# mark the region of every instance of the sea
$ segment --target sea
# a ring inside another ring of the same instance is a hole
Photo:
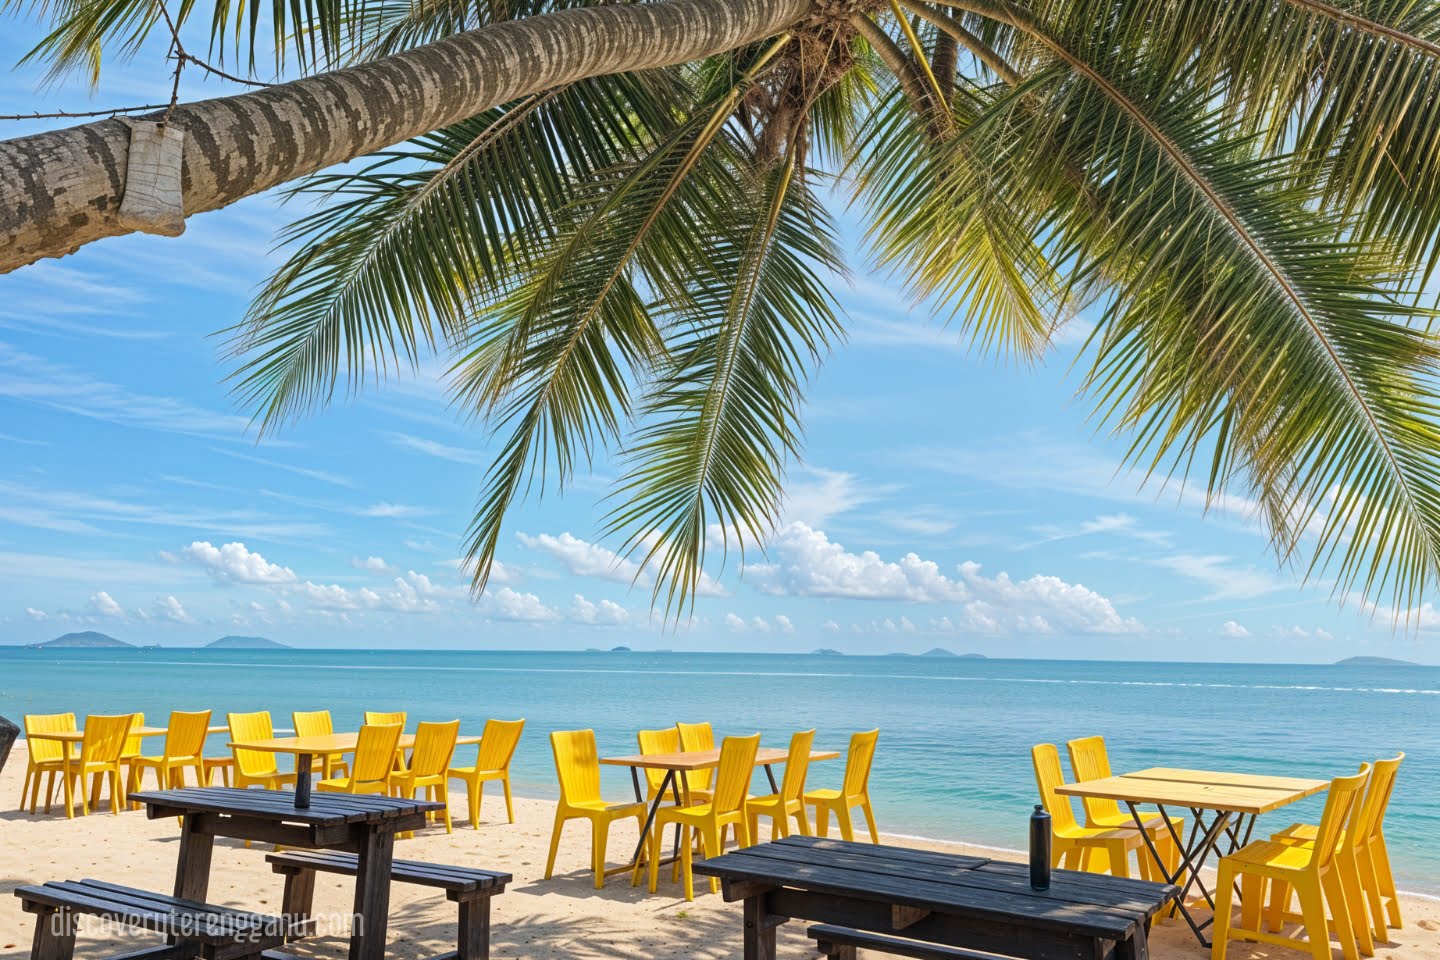
[[[557,794],[547,734],[552,730],[593,728],[602,756],[635,753],[635,730],[707,719],[719,735],[762,732],[764,744],[783,748],[794,730],[817,728],[816,747],[844,751],[850,733],[877,727],[881,732],[870,785],[882,832],[1018,849],[1026,843],[1027,819],[1037,798],[1029,755],[1030,746],[1091,735],[1104,735],[1115,772],[1162,766],[1321,778],[1353,773],[1361,762],[1406,752],[1384,829],[1399,887],[1440,897],[1440,667],[1283,665],[1016,660],[930,657],[656,652],[536,652],[389,650],[0,649],[0,714],[145,712],[148,722],[163,724],[170,710],[212,709],[219,724],[226,711],[270,710],[281,728],[294,710],[330,709],[338,730],[358,728],[362,710],[408,710],[411,721],[461,719],[463,733],[479,733],[487,717],[528,721],[511,772],[517,795],[548,798]],[[1255,836],[1320,816],[1319,796],[1263,816]],[[811,786],[838,786],[842,760],[812,765]],[[632,795],[628,771],[607,768],[604,787],[618,800]],[[209,752],[224,753],[224,737],[215,737]]]

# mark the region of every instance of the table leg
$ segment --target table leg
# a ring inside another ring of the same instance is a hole
[[[184,816],[183,820],[174,892],[175,897],[204,902],[207,896],[214,840],[213,836],[196,830],[196,814],[191,813]]]
[[[297,754],[295,773],[296,778],[294,804],[295,809],[306,809],[310,807],[311,795],[311,770],[313,762],[312,754]]]
[[[1147,928],[1143,927],[1136,930],[1129,939],[1117,942],[1115,946],[1115,960],[1149,960],[1148,947],[1148,933]]]
[[[744,941],[743,954],[744,960],[776,960],[776,929],[780,923],[785,922],[785,918],[773,917],[766,908],[766,893],[760,893],[745,898],[743,906],[744,928]]]
[[[1205,810],[1191,808],[1195,823],[1187,843],[1175,828],[1163,806],[1158,809],[1172,840],[1181,853],[1179,862],[1173,872],[1168,870],[1153,839],[1144,826],[1145,819],[1137,803],[1127,801],[1127,805],[1149,852],[1160,873],[1167,882],[1182,887],[1176,902],[1176,907],[1201,945],[1208,948],[1210,944],[1204,936],[1204,928],[1214,922],[1212,918],[1198,923],[1189,910],[1187,899],[1192,886],[1198,887],[1213,911],[1215,902],[1200,874],[1211,851],[1216,849],[1230,825],[1232,814],[1224,811],[1217,811],[1213,822],[1207,827],[1204,821]]]
[[[772,765],[766,763],[764,770],[769,782],[770,787],[773,793],[779,794],[779,787],[777,781],[773,772]]]
[[[660,805],[664,798],[667,788],[673,785],[675,775],[674,771],[667,771],[665,777],[650,806],[640,833],[640,838],[631,862],[632,868],[640,863],[644,851],[645,845]],[[638,777],[637,780],[637,800],[638,798]]]
[[[352,960],[384,960],[385,943],[388,926],[388,912],[395,831],[371,826],[366,828],[359,850],[357,866],[352,935],[348,957]]]

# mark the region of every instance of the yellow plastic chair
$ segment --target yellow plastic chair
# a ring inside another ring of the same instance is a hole
[[[641,730],[637,732],[637,745],[642,756],[660,755],[680,752],[682,748],[678,729],[672,727],[659,729]],[[666,769],[643,769],[647,787],[647,801],[653,800],[663,786],[667,773]]]
[[[873,844],[879,844],[878,831],[868,791],[868,780],[879,734],[879,729],[854,734],[850,741],[841,790],[824,789],[805,792],[804,802],[815,807],[815,824],[817,836],[824,837],[828,836],[828,821],[832,812],[837,820],[842,838],[848,841],[855,838],[849,810],[859,807],[864,815]]]
[[[125,804],[125,797],[122,755],[130,729],[135,722],[135,714],[109,716],[91,715],[86,717],[78,758],[64,760],[64,797],[67,818],[74,818],[74,785],[79,784],[82,814],[88,815],[92,806],[98,807],[102,783],[107,778],[109,783],[111,812],[118,815]],[[92,778],[92,795],[88,803],[85,786],[87,776]]]
[[[1376,940],[1388,939],[1388,928],[1402,929],[1402,916],[1383,836],[1383,823],[1400,765],[1406,755],[1402,752],[1393,758],[1379,760],[1374,763],[1360,813],[1353,846],[1342,846],[1339,852],[1341,867],[1354,869],[1368,910],[1368,925]],[[1275,841],[1312,846],[1319,833],[1318,825],[1296,823],[1271,837]],[[1352,921],[1358,929],[1367,922],[1366,917],[1351,904]]]
[[[122,763],[128,767],[143,751],[143,738],[137,735],[130,735],[126,739],[121,756]],[[138,712],[133,715],[135,719],[131,729],[145,725],[146,720],[144,712]]]
[[[408,770],[391,776],[391,791],[394,796],[415,798],[418,792],[424,790],[430,800],[444,804],[443,817],[447,834],[453,832],[448,797],[448,772],[461,722],[457,719],[449,722],[422,722],[418,724]]]
[[[551,878],[564,824],[573,819],[588,819],[592,828],[592,865],[595,889],[604,888],[605,860],[610,826],[617,821],[634,818],[638,827],[643,827],[647,806],[642,802],[607,802],[601,798],[600,772],[594,730],[556,731],[550,735],[560,790],[545,873],[545,879]]]
[[[234,755],[221,757],[202,757],[203,771],[203,785],[212,786],[216,770],[220,773],[223,786],[229,787],[231,783],[231,771],[235,765]]]
[[[334,731],[332,718],[329,710],[292,712],[292,724],[296,737],[316,737],[333,735]],[[349,768],[346,762],[332,754],[327,754],[313,761],[312,769],[321,773],[322,777],[327,779],[339,776],[348,776]]]
[[[366,724],[359,730],[351,774],[346,777],[323,779],[316,783],[316,789],[325,792],[387,795],[391,792],[394,758],[402,728],[397,724]]]
[[[448,778],[462,780],[466,785],[468,811],[473,830],[479,828],[484,783],[497,781],[501,783],[505,801],[508,822],[514,824],[514,818],[509,769],[525,724],[524,718],[515,721],[487,720],[478,750],[476,764],[470,767],[449,767]]]
[[[789,833],[788,820],[793,817],[801,835],[810,837],[811,831],[805,811],[804,788],[815,733],[814,729],[793,734],[779,793],[750,798],[745,801],[745,809],[751,842],[757,842],[759,816],[767,816],[772,820],[771,838],[775,839],[787,837]]]
[[[709,722],[689,723],[676,723],[681,751],[707,751],[715,749],[713,729]],[[711,798],[710,789],[716,772],[714,768],[700,770],[686,771],[680,779],[683,799],[688,803],[705,802]]]
[[[68,751],[73,760],[78,754],[76,745],[54,740],[37,739],[32,735],[42,733],[69,733],[78,729],[74,712],[48,715],[25,715],[22,720],[26,734],[27,768],[22,787],[20,810],[25,808],[27,791],[30,795],[29,812],[35,814],[38,803],[41,775],[46,775],[46,800],[44,812],[48,814],[51,808],[56,777],[63,774],[64,759]]]
[[[1048,743],[1034,746],[1031,752],[1037,785],[1043,808],[1051,815],[1052,837],[1052,865],[1092,872],[1108,872],[1117,877],[1129,877],[1129,855],[1133,850],[1136,854],[1141,878],[1150,879],[1153,865],[1147,851],[1142,850],[1143,840],[1135,826],[1111,828],[1087,827],[1079,825],[1069,798],[1056,792],[1064,780],[1057,746]],[[1097,863],[1094,856],[1097,852],[1103,855],[1103,863]]]
[[[184,769],[194,770],[198,787],[205,785],[203,751],[208,732],[211,710],[195,712],[171,712],[162,751],[158,756],[139,755],[129,759],[126,794],[140,790],[145,770],[153,771],[158,789],[181,787],[184,783]],[[139,809],[139,803],[132,803],[132,809]]]
[[[1112,772],[1104,738],[1098,735],[1067,741],[1067,748],[1075,781],[1079,783],[1112,777]],[[1158,810],[1144,813],[1145,828],[1165,865],[1167,873],[1173,875],[1179,865],[1179,849],[1174,840],[1175,836],[1184,837],[1184,818],[1168,816],[1173,832],[1167,827]],[[1086,815],[1085,826],[1095,828],[1135,828],[1135,819],[1113,799],[1082,797],[1082,806]]]
[[[264,751],[232,748],[234,767],[233,785],[238,788],[258,786],[268,789],[279,789],[284,785],[294,785],[296,774],[280,772],[275,755]],[[249,713],[227,713],[230,741],[242,742],[274,739],[273,724],[268,710]]]
[[[386,725],[399,724],[404,732],[404,728],[408,720],[408,713],[404,711],[381,712],[373,711],[364,711],[363,716],[363,723],[369,725]],[[406,761],[403,749],[397,748],[394,767],[396,773],[404,773],[406,769]]]
[[[1308,952],[1317,960],[1331,960],[1330,930],[1333,925],[1345,960],[1359,960],[1356,934],[1346,904],[1347,895],[1360,896],[1360,891],[1346,892],[1345,871],[1337,868],[1336,856],[1348,833],[1353,837],[1369,768],[1366,763],[1358,774],[1332,780],[1314,843],[1305,846],[1268,840],[1256,841],[1221,859],[1218,870],[1212,960],[1224,960],[1229,939],[1253,940]],[[1276,888],[1266,925],[1276,932],[1259,929],[1264,885],[1268,882]],[[1242,918],[1237,926],[1232,920],[1233,887],[1238,876],[1241,883]],[[1290,937],[1278,932],[1281,919],[1301,922],[1305,937]],[[1300,903],[1300,914],[1290,914],[1282,909],[1292,889]]]
[[[733,829],[739,847],[751,846],[752,836],[746,821],[744,804],[754,769],[761,734],[757,733],[746,737],[726,737],[722,743],[714,785],[713,799],[709,802],[690,806],[664,806],[657,811],[649,842],[648,870],[649,892],[655,893],[658,886],[658,872],[664,828],[670,824],[679,824],[683,830],[680,848],[680,865],[686,901],[694,900],[692,835],[698,837],[705,858],[718,856],[723,850],[723,839],[727,829]],[[711,892],[719,892],[718,879],[710,878]],[[638,879],[639,863],[634,867]]]

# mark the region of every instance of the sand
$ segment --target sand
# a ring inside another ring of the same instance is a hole
[[[590,958],[740,958],[741,904],[727,904],[700,882],[695,902],[687,904],[664,870],[658,894],[631,887],[626,876],[614,876],[601,891],[594,890],[588,871],[588,828],[581,822],[568,826],[553,880],[542,879],[554,807],[549,801],[516,798],[516,824],[507,824],[498,792],[485,803],[478,831],[461,819],[452,836],[437,827],[397,844],[398,857],[508,870],[516,880],[493,904],[492,957],[532,960],[586,960]],[[171,889],[179,832],[175,819],[149,820],[143,811],[65,820],[63,814],[31,815],[14,810],[25,768],[24,743],[16,746],[0,782],[0,960],[27,959],[34,921],[10,894],[17,885],[51,880],[97,878],[159,891]],[[455,907],[434,890],[397,884],[392,891],[389,956],[409,960],[453,949]],[[282,883],[264,861],[264,850],[221,839],[214,854],[210,899],[215,903],[278,913]],[[1377,945],[1377,957],[1440,960],[1440,902],[1409,897],[1404,904],[1406,925],[1390,944]],[[1159,960],[1197,960],[1206,956],[1182,921],[1167,921],[1151,932],[1151,955]],[[321,875],[317,881],[316,913],[348,914],[353,888],[349,878]],[[104,940],[81,933],[76,957],[100,957],[149,944],[150,940]],[[816,956],[798,920],[779,929],[779,956],[805,958]],[[331,934],[295,946],[295,952],[318,957],[345,957],[344,937]],[[1303,957],[1299,952],[1233,942],[1230,958]],[[886,842],[996,857],[1012,855],[953,844],[894,839]],[[626,856],[636,840],[634,826],[617,826],[610,845],[612,860]]]

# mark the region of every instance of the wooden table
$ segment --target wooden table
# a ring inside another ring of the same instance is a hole
[[[775,929],[792,917],[955,947],[1035,960],[1103,960],[1113,952],[1114,960],[1148,960],[1147,929],[1150,919],[1178,893],[1173,885],[1062,870],[1053,871],[1050,889],[1038,892],[1030,888],[1027,865],[898,847],[793,836],[708,859],[693,865],[695,874],[721,878],[725,901],[744,900],[744,960],[775,960]]]
[[[1214,899],[1200,874],[1212,851],[1224,856],[1248,843],[1258,816],[1327,790],[1329,781],[1297,778],[1159,767],[1102,779],[1063,785],[1056,790],[1063,795],[1114,800],[1126,804],[1154,861],[1169,882],[1184,885],[1177,905],[1201,945],[1210,946],[1203,932],[1213,921]],[[1139,808],[1141,804],[1157,805],[1181,857],[1175,871],[1168,870],[1150,834],[1142,827],[1146,817]],[[1194,818],[1188,839],[1183,839],[1166,814],[1166,807],[1188,808]],[[1192,886],[1199,889],[1212,911],[1212,918],[1197,923],[1186,902]]]
[[[309,849],[330,849],[357,853],[358,858],[349,960],[383,960],[388,920],[391,863],[396,832],[424,828],[427,813],[441,809],[439,802],[343,794],[319,794],[308,809],[297,810],[288,792],[214,787],[137,792],[131,798],[146,804],[148,818],[183,817],[174,896],[203,902],[207,896],[214,837],[223,836]]]
[[[600,758],[600,764],[630,767],[636,800],[644,802],[639,770],[665,770],[665,776],[650,805],[631,864],[611,872],[631,869],[640,862],[646,840],[658,810],[668,792],[677,806],[689,805],[688,784],[682,773],[719,768],[720,749],[651,754],[642,754]],[[785,749],[761,747],[757,751],[754,767],[763,767],[773,792],[778,793],[779,789],[772,765],[786,762],[789,751]],[[840,754],[835,751],[811,751],[811,762],[838,758]],[[676,842],[678,851],[680,829],[677,823]]]
[[[329,757],[355,752],[358,741],[358,731],[314,736],[294,736],[262,740],[229,742],[228,747],[295,756],[296,789],[293,794],[293,806],[297,809],[309,808],[311,800],[311,774],[314,756]],[[456,746],[480,744],[481,736],[470,735],[457,737]],[[415,744],[414,734],[402,734],[398,742],[399,749],[409,749]]]

